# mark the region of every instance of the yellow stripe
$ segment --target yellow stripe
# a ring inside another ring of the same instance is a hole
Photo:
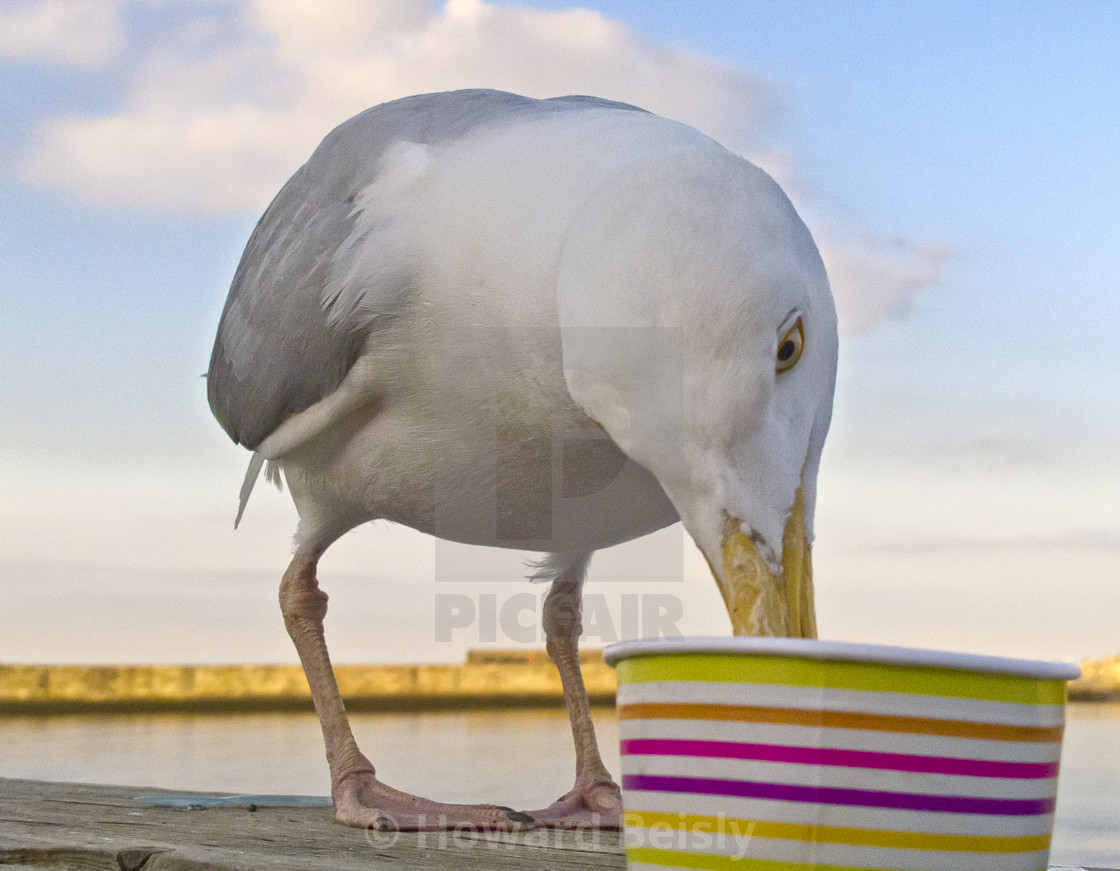
[[[678,831],[716,835],[732,835],[855,846],[934,851],[985,853],[1028,853],[1048,849],[1051,835],[1013,836],[988,836],[924,833],[809,825],[768,821],[756,821],[718,816],[675,814],[641,811],[628,811],[625,815],[626,829],[657,828],[662,831]]]
[[[619,684],[666,681],[750,683],[864,691],[890,692],[1033,705],[1060,705],[1065,703],[1066,681],[928,667],[902,667],[883,664],[826,660],[802,660],[784,657],[717,655],[700,653],[627,658],[617,665]]]
[[[930,735],[1021,743],[1059,743],[1065,727],[1043,727],[1013,726],[972,721],[880,715],[841,711],[714,704],[635,703],[618,705],[618,715],[621,720],[664,719],[702,720],[803,726]]]
[[[635,863],[694,869],[701,871],[894,871],[894,869],[830,865],[815,863],[808,864],[764,859],[744,858],[649,848],[628,848],[626,852],[629,863]],[[1035,871],[1047,871],[1046,866],[1042,865]]]
[[[664,850],[649,848],[627,848],[628,863],[639,863],[693,869],[700,871],[780,871],[894,871],[892,869],[812,864],[797,863],[706,854],[672,850]]]

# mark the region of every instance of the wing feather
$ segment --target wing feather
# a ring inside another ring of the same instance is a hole
[[[254,229],[236,271],[221,319],[208,373],[208,400],[215,416],[234,441],[255,450],[284,423],[337,391],[377,326],[409,303],[407,264],[372,265],[356,258],[368,258],[369,244],[356,245],[356,235],[377,222],[377,215],[361,214],[370,207],[361,196],[377,179],[385,154],[404,144],[439,147],[487,125],[508,123],[534,113],[596,109],[634,110],[632,106],[585,96],[536,100],[496,91],[470,90],[410,97],[369,109],[337,127],[279,192]],[[383,259],[394,260],[394,251],[386,251]]]

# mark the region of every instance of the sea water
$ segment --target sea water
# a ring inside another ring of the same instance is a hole
[[[37,717],[0,717],[0,777],[161,787],[166,789],[247,793],[328,795],[329,781],[318,722],[312,714],[206,714],[84,715]],[[545,807],[570,788],[574,777],[574,758],[567,714],[561,709],[354,714],[351,721],[359,745],[375,764],[382,780],[395,787],[448,802],[489,802],[525,809]],[[1064,744],[1057,814],[1051,860],[1053,864],[1120,867],[1120,704],[1071,704]],[[593,716],[605,760],[611,771],[618,772],[618,728],[613,709],[599,707]]]

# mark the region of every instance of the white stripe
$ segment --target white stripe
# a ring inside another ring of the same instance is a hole
[[[1027,660],[943,651],[814,639],[763,637],[694,636],[625,641],[609,645],[604,651],[604,658],[611,666],[630,656],[677,655],[684,653],[708,653],[727,658],[763,656],[787,656],[811,660],[838,660],[977,671],[1026,676],[1041,680],[1074,680],[1081,670],[1074,664]]]
[[[853,712],[892,716],[903,716],[1039,727],[1062,726],[1065,720],[1064,705],[1031,705],[902,693],[743,683],[687,681],[660,681],[625,684],[618,686],[618,705],[644,703],[719,704]]]
[[[809,802],[794,802],[631,789],[624,790],[623,805],[629,811],[716,816],[749,820],[753,819],[814,825],[946,834],[1006,836],[1010,837],[1044,835],[1051,831],[1053,815],[1019,816],[978,815],[814,804]]]
[[[1016,762],[1058,762],[1061,747],[1058,743],[1014,742],[865,730],[825,728],[794,725],[703,720],[635,719],[619,721],[620,739],[655,738],[743,742],[789,746],[822,747],[868,751]]]
[[[622,757],[622,773],[627,774],[642,774],[754,781],[768,783],[886,791],[927,795],[976,797],[1006,799],[1026,799],[1055,798],[1057,787],[1057,778],[1027,780],[891,771],[875,769],[752,760],[700,758],[693,757],[643,755]]]
[[[903,871],[959,871],[965,869],[981,868],[985,871],[1034,871],[1046,867],[1047,851],[1027,853],[988,853],[933,851],[795,841],[751,836],[717,835],[713,833],[657,829],[628,830],[626,837],[627,846],[632,846],[776,861],[842,865],[879,869],[888,868]]]

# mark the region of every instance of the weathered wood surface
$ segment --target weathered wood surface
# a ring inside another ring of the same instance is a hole
[[[70,784],[0,779],[0,864],[44,871],[298,871],[318,868],[333,871],[378,871],[382,869],[410,869],[480,871],[579,871],[625,869],[625,858],[616,833],[581,833],[538,830],[485,837],[462,833],[369,833],[337,825],[330,807],[210,806],[160,807],[136,799],[167,794],[159,789]]]
[[[330,807],[270,807],[220,806],[197,809],[157,807],[137,801],[135,797],[157,795],[161,790],[0,779],[0,864],[57,871],[229,871],[329,869],[333,871],[379,871],[383,869],[443,869],[585,871],[592,869],[624,869],[625,861],[617,834],[563,832],[544,830],[476,837],[468,833],[369,833],[335,824]]]

